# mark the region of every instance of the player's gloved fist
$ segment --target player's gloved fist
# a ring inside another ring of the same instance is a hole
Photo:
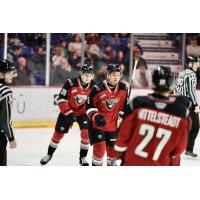
[[[96,115],[94,119],[96,126],[100,126],[99,127],[106,125],[106,122],[104,116],[103,116],[99,114],[97,115]]]

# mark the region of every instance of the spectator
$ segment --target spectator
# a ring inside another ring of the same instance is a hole
[[[107,45],[106,47],[105,45],[104,54],[105,54],[104,57],[104,62],[107,64],[111,63],[114,58],[114,52],[111,45]]]
[[[68,62],[66,58],[61,58],[60,63],[60,65],[57,65],[55,69],[52,74],[52,78],[51,85],[63,85],[64,81],[65,83],[67,79],[72,79],[76,77],[77,77],[78,73],[78,70],[71,67],[71,66]]]
[[[78,70],[80,69],[81,65],[81,61],[80,57],[78,57],[77,53],[73,53],[70,59],[69,60],[69,64],[74,68]]]
[[[151,76],[151,72],[147,69],[146,69],[144,64],[140,64],[142,65],[139,65],[135,72],[135,76],[133,78],[132,76],[132,81],[134,85],[134,86],[144,88],[151,88],[151,83],[152,81]]]
[[[77,54],[80,58],[81,54],[81,49],[82,47],[81,38],[79,34],[75,34],[74,37],[74,38],[73,42],[70,42],[68,48],[68,50],[71,54],[76,53],[77,53]]]
[[[19,57],[17,61],[17,67],[18,73],[17,71],[18,76],[17,77],[14,81],[14,85],[31,85],[31,80],[30,73],[27,68],[27,63],[25,58],[23,57]]]
[[[200,55],[200,47],[197,43],[197,41],[196,37],[192,37],[189,42],[189,46],[188,44],[186,48],[187,55],[189,55],[199,57]]]
[[[19,57],[22,56],[23,56],[22,49],[20,46],[21,45],[16,44],[18,45],[13,45],[11,48],[11,50],[10,48],[8,52],[12,58],[13,62],[16,64]]]
[[[133,66],[135,66],[135,62],[137,62],[136,68],[139,68],[137,67],[142,65],[146,68],[144,69],[147,69],[147,64],[145,59],[141,57],[141,53],[139,49],[137,48],[136,47],[133,51]]]
[[[54,67],[61,64],[60,62],[63,57],[64,59],[64,52],[63,52],[61,47],[55,47],[55,55],[53,55],[52,59],[52,63]]]
[[[46,43],[46,33],[36,33],[35,36],[35,45],[40,46],[44,46]]]
[[[31,57],[29,60],[29,65],[30,69],[33,74],[34,78],[34,84],[37,85],[44,85],[45,83],[45,53],[42,47],[37,47],[39,48],[36,48],[35,52]]]
[[[130,34],[126,33],[120,33],[119,46],[120,50],[122,51],[126,51],[126,47],[127,47],[130,36]]]
[[[69,55],[67,47],[67,43],[63,40],[61,40],[59,44],[59,46],[61,49],[64,56],[65,57],[66,57],[68,61],[69,59]]]
[[[101,82],[101,81],[106,79],[107,70],[107,66],[104,62],[100,61],[99,60],[96,64],[95,69],[95,81],[96,83]]]
[[[99,42],[101,38],[99,34],[95,33],[89,33],[87,34],[86,35],[86,40],[88,45],[90,45],[94,44],[98,45]]]
[[[118,51],[116,54],[116,58],[114,58],[113,63],[118,64],[122,67],[120,68],[124,67],[125,69],[124,59],[124,55],[123,51]]]
[[[86,35],[87,47],[86,49],[87,57],[92,60],[96,60],[102,57],[101,49],[100,49],[99,45],[101,37],[100,38],[99,34],[89,33],[91,34],[88,34]]]

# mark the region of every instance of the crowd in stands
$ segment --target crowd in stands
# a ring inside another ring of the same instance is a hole
[[[127,82],[129,77],[130,45],[130,34],[126,33],[115,33],[111,34],[107,33],[106,34],[88,33],[85,34],[85,41],[82,42],[81,34],[65,33],[53,33],[51,36],[51,52],[50,85],[55,86],[53,85],[61,86],[69,78],[73,78],[78,75],[81,64],[81,55],[82,45],[84,45],[85,51],[84,55],[85,59],[84,62],[94,65],[95,73],[95,80],[100,81],[106,77],[106,68],[108,63],[119,63],[123,72],[122,81]],[[15,85],[45,85],[46,47],[46,33],[13,33],[8,35],[8,43],[7,56],[10,61],[14,62],[18,70],[18,77],[15,82]],[[142,55],[142,48],[136,43],[133,48],[133,66],[135,66],[135,62],[137,62],[135,76],[133,83],[137,87],[151,87],[151,75],[146,62]],[[187,34],[187,42],[186,51],[187,55],[191,55],[200,56],[200,34]],[[4,34],[0,34],[0,57],[3,58],[3,46]],[[174,43],[178,44],[180,34],[171,34]],[[200,70],[198,70],[198,86],[200,89]]]
[[[82,45],[84,45],[85,51],[84,57],[85,57],[84,62],[94,65],[95,72],[96,76],[95,77],[96,81],[100,81],[106,77],[106,65],[111,62],[120,64],[123,72],[122,81],[128,81],[129,69],[130,45],[130,34],[126,33],[105,34],[85,33],[85,41],[82,43],[81,34],[51,34],[51,60],[50,81],[50,85],[61,85],[69,78],[73,78],[77,76],[81,65],[81,55]],[[17,85],[45,85],[45,60],[46,52],[45,54],[46,42],[46,34],[41,33],[35,34],[30,33],[22,34],[23,33],[16,34],[8,34],[8,45],[7,56],[10,61],[14,62],[18,69],[18,80],[14,83]],[[141,47],[137,44],[135,44],[133,54],[134,58],[133,63],[138,59],[137,69],[139,65],[143,65],[147,68],[145,61],[141,56],[142,52]],[[3,57],[3,33],[0,36],[0,57]]]

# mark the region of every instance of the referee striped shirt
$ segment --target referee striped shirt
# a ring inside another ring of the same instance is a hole
[[[11,90],[8,86],[3,83],[0,82],[0,131],[4,133],[7,137],[9,141],[13,141],[14,139],[14,135],[12,127],[11,116],[11,111],[12,107],[11,105],[13,98],[13,94]]]
[[[185,69],[184,71],[180,72],[176,81],[176,92],[177,92],[182,95],[185,96],[192,102],[193,106],[197,106],[198,105],[197,101],[196,90],[197,80],[196,73],[190,69]]]

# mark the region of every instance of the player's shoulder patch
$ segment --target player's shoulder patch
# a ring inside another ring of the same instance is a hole
[[[96,84],[95,85],[94,83],[93,88],[95,88],[95,90],[99,92],[100,91],[100,87]]]
[[[70,86],[72,87],[73,85],[74,80],[72,79],[67,79],[66,83]]]
[[[119,89],[124,90],[128,89],[127,88],[127,85],[125,83],[121,82],[119,82]]]

